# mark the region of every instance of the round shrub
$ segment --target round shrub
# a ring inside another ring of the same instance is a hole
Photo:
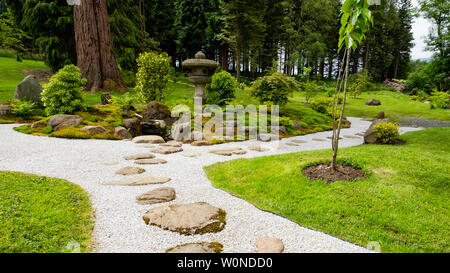
[[[375,125],[373,129],[374,133],[375,133],[378,140],[383,143],[386,144],[394,143],[397,138],[398,138],[400,134],[399,135],[398,125],[391,123],[382,122]]]
[[[270,102],[276,105],[285,105],[288,101],[288,96],[299,89],[299,83],[295,79],[288,76],[280,72],[276,72],[271,75],[260,78],[255,81],[252,85],[252,96],[253,96],[259,99],[260,103]]]
[[[207,85],[206,89],[208,101],[209,104],[214,104],[222,106],[232,101],[235,97],[235,91],[238,86],[237,80],[229,73],[225,71],[220,72],[216,73],[212,76],[212,80],[211,84]]]
[[[449,94],[445,92],[434,92],[430,98],[431,102],[431,107],[437,109],[447,109],[450,104],[450,94]]]
[[[149,52],[145,53],[142,53],[137,60],[138,70],[136,77],[136,90],[143,101],[147,103],[153,101],[162,101],[167,90],[167,86],[172,72],[171,63],[171,58],[165,53],[158,54],[154,52]]]
[[[42,93],[42,99],[48,115],[61,114],[71,114],[75,112],[86,108],[84,102],[82,95],[83,87],[86,83],[86,79],[82,79],[79,68],[73,65],[67,65],[50,78],[49,83],[45,87]]]
[[[322,98],[313,99],[310,104],[311,104],[312,109],[313,109],[318,112],[323,114],[330,115],[332,114],[332,109],[333,99],[328,97],[320,97]]]

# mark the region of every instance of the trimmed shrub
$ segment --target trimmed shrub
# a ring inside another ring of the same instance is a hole
[[[450,94],[449,94],[445,92],[434,92],[430,98],[431,104],[431,108],[434,109],[447,109],[450,104]]]
[[[316,111],[323,114],[330,115],[331,117],[332,113],[332,109],[333,99],[328,97],[320,97],[322,98],[318,98],[311,101],[311,107]]]
[[[30,116],[35,106],[35,103],[31,101],[27,100],[16,100],[11,103],[12,113],[19,117],[25,118]]]
[[[138,59],[137,58],[138,71],[136,75],[136,90],[143,101],[146,103],[153,101],[162,101],[167,91],[167,85],[172,73],[171,62],[171,58],[165,53],[158,54],[154,52],[141,53]]]
[[[206,90],[209,105],[210,104],[214,104],[222,106],[232,101],[235,97],[235,91],[238,86],[237,80],[229,73],[225,71],[215,73],[212,77],[212,83],[207,85]]]
[[[398,125],[391,123],[382,122],[377,124],[373,127],[373,130],[376,135],[377,139],[383,143],[386,144],[394,143],[397,138],[398,138],[400,134],[399,135]]]
[[[258,98],[261,104],[268,102],[274,103],[276,105],[285,105],[288,101],[288,96],[299,89],[299,85],[296,80],[280,72],[276,72],[271,75],[260,78],[255,81],[252,86],[252,96]]]
[[[48,115],[61,114],[71,114],[75,112],[86,108],[82,95],[83,87],[87,80],[82,79],[79,68],[73,65],[67,65],[50,78],[50,82],[46,84],[42,94],[42,99]]]

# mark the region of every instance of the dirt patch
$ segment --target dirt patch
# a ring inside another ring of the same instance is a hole
[[[329,183],[340,181],[354,181],[358,179],[364,178],[368,177],[366,173],[357,167],[345,165],[338,165],[335,171],[331,167],[331,163],[323,163],[318,165],[306,167],[302,172],[303,174],[311,180],[323,180]]]
[[[30,75],[34,75],[38,80],[40,82],[49,82],[50,77],[54,74],[51,71],[47,70],[22,70],[21,73],[26,76]]]
[[[397,139],[391,143],[384,143],[380,141],[378,141],[374,144],[379,145],[386,145],[401,146],[406,144],[406,141],[405,140]]]

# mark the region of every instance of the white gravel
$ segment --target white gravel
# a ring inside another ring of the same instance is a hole
[[[201,157],[193,158],[184,157],[182,153],[156,156],[168,160],[168,164],[163,165],[140,166],[148,171],[141,176],[157,176],[170,177],[172,181],[164,185],[175,188],[178,196],[172,203],[181,204],[202,201],[221,208],[227,212],[227,226],[221,233],[192,236],[185,236],[155,227],[145,225],[142,217],[148,209],[162,204],[143,206],[136,203],[136,196],[162,186],[156,185],[136,187],[104,186],[104,182],[120,180],[124,177],[115,174],[116,170],[128,166],[133,166],[133,162],[123,160],[124,156],[151,150],[129,141],[73,140],[32,136],[15,132],[12,128],[18,125],[0,125],[0,170],[16,171],[65,179],[77,184],[84,188],[89,194],[95,209],[94,252],[124,252],[159,253],[177,245],[191,242],[214,241],[222,243],[226,253],[255,252],[254,244],[259,236],[271,236],[281,239],[285,245],[285,252],[366,252],[370,250],[323,233],[305,228],[287,219],[271,213],[262,211],[245,201],[213,187],[203,171],[203,167],[220,161],[310,150],[331,148],[331,139],[324,142],[312,141],[312,138],[325,138],[331,135],[331,131],[293,138],[309,141],[297,147],[287,145],[282,149],[276,149],[277,143],[263,143],[250,141],[205,147],[193,147],[189,145],[183,145],[183,151],[201,153]],[[224,147],[246,147],[258,144],[271,147],[271,151],[261,153],[250,151],[247,155],[227,157],[210,154],[208,150]],[[371,124],[360,119],[350,118],[352,128],[343,130],[342,135],[353,135],[364,132]],[[341,148],[363,144],[363,139],[344,139],[340,143]],[[283,139],[281,143],[288,142],[292,139]],[[119,162],[119,165],[111,165],[112,162]]]

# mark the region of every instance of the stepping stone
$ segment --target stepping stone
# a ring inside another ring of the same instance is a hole
[[[201,154],[200,153],[190,152],[185,152],[181,154],[181,155],[185,157],[192,158],[201,156]]]
[[[134,163],[140,165],[153,165],[166,164],[167,162],[166,160],[157,158],[154,158],[150,159],[143,159],[135,161]]]
[[[173,141],[169,141],[169,142],[162,144],[158,145],[164,147],[175,147],[179,148],[182,147],[183,143],[181,142]]]
[[[298,144],[302,144],[309,143],[307,141],[303,140],[292,140],[291,142]]]
[[[217,155],[228,156],[232,156],[234,154],[243,154],[243,149],[241,148],[222,148],[224,149],[210,150],[209,152]]]
[[[296,146],[297,147],[301,145],[294,143],[287,143],[284,145],[291,146]]]
[[[208,146],[212,145],[212,144],[205,140],[200,140],[202,141],[195,141],[190,144],[193,146]]]
[[[121,186],[141,186],[157,184],[164,184],[170,182],[171,180],[170,178],[158,177],[133,177],[133,178],[110,182],[105,183],[102,185]]]
[[[329,136],[326,138],[332,140],[332,136]],[[339,136],[339,140],[342,140],[344,138],[340,137]]]
[[[168,187],[163,187],[148,192],[143,194],[136,197],[138,204],[144,205],[148,205],[160,203],[169,202],[175,200],[176,196],[176,193],[174,188]]]
[[[271,150],[270,149],[265,147],[259,146],[251,146],[247,148],[252,151],[262,152],[266,152]]]
[[[211,243],[203,242],[201,243],[192,243],[180,245],[170,249],[166,250],[166,253],[195,253],[199,254],[206,253],[222,253],[223,249],[223,245],[219,243],[215,242]]]
[[[360,136],[363,137],[366,135],[363,133],[357,133],[356,136]]]
[[[255,245],[257,249],[257,253],[282,253],[284,250],[284,245],[282,241],[278,239],[274,238],[266,237],[260,237],[255,244]]]
[[[362,121],[367,121],[371,122],[376,120],[376,118],[363,118]]]
[[[257,138],[257,140],[264,142],[270,142],[274,140],[278,140],[279,138],[279,136],[278,135],[270,134],[259,134]]]
[[[152,148],[150,149],[156,148],[156,145],[148,144],[142,144],[144,145],[139,145],[139,147],[146,148]]]
[[[171,205],[154,208],[148,211],[143,217],[143,219],[147,225],[157,226],[165,230],[176,232],[185,235],[190,235],[212,233],[216,233],[221,231],[225,228],[226,220],[225,222],[226,212],[207,203],[200,202],[198,203],[175,205]]]
[[[311,140],[319,142],[323,142],[327,141],[327,140],[320,138],[314,138]]]
[[[140,136],[133,139],[132,142],[135,143],[142,144],[140,143],[153,144],[160,144],[165,143],[164,139],[160,136],[153,135],[151,136]]]
[[[103,164],[107,166],[112,166],[117,165],[120,163],[117,161],[105,161]]]
[[[117,173],[115,174],[127,176],[128,175],[134,175],[141,174],[145,172],[145,169],[134,167],[126,167],[121,169],[115,172]]]
[[[243,155],[247,154],[247,151],[243,150],[238,150],[231,152],[235,155]]]
[[[161,146],[159,147],[150,151],[154,152],[152,153],[164,154],[164,155],[176,153],[184,151],[182,150],[184,149],[177,147],[165,147]]]
[[[362,138],[358,136],[346,135],[343,137],[350,139],[360,139]]]
[[[141,153],[143,154],[138,154],[127,156],[124,157],[125,160],[132,160],[147,159],[151,159],[155,158],[155,155],[148,153]]]

